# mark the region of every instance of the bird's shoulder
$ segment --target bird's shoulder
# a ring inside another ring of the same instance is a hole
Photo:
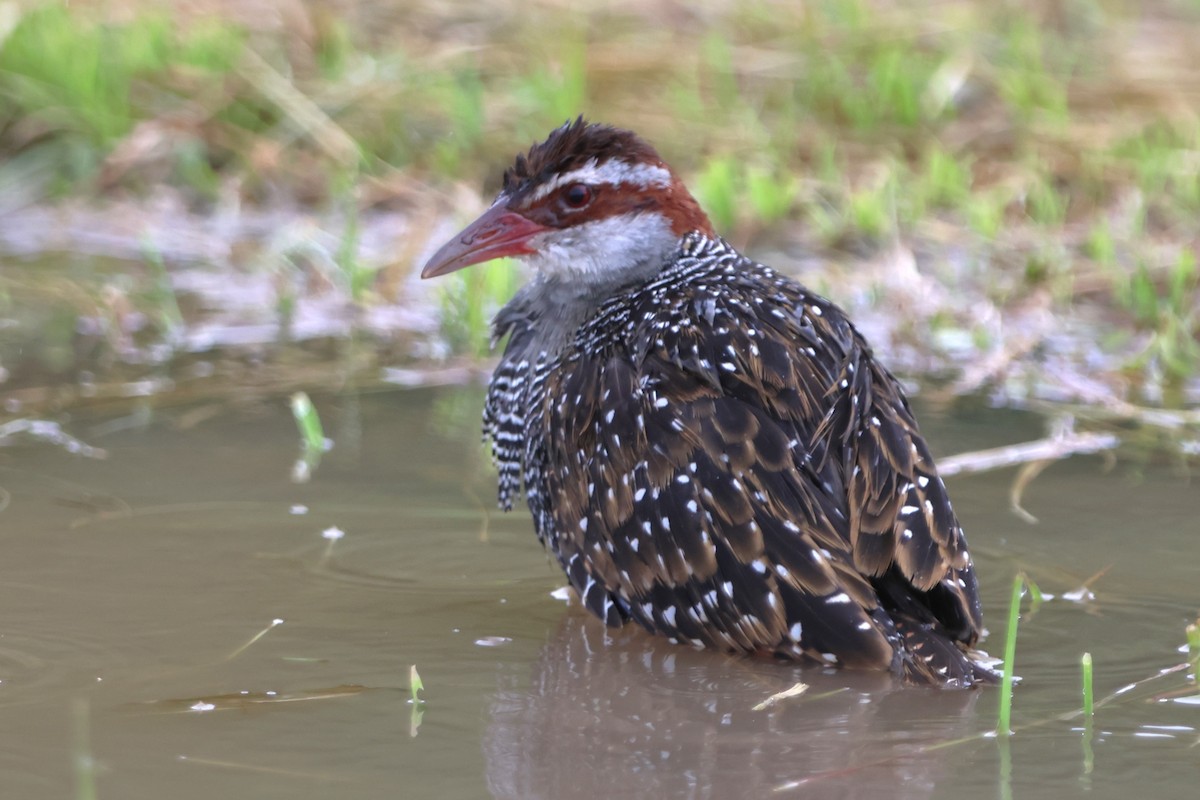
[[[791,379],[799,389],[826,391],[829,377],[869,349],[839,307],[786,276],[743,255],[725,241],[692,234],[685,237],[662,271],[651,281],[609,300],[576,334],[575,348],[586,354],[617,346],[628,350],[632,359],[639,360],[655,355],[683,370],[701,376],[714,387],[742,383],[760,384],[766,396],[773,394]]]
[[[835,305],[718,241],[704,240],[681,252],[656,280],[610,303],[582,330],[548,400],[553,439],[550,455],[563,529],[574,529],[594,550],[645,539],[643,553],[665,553],[662,563],[640,557],[610,559],[597,553],[590,563],[611,565],[605,584],[637,585],[643,595],[655,580],[681,589],[723,561],[727,572],[761,583],[760,567],[781,567],[793,589],[806,597],[851,597],[864,614],[879,603],[874,585],[946,627],[955,638],[973,642],[980,625],[974,576],[958,521],[898,381],[876,362],[867,344]],[[621,562],[650,568],[655,577],[627,578],[613,574]],[[936,609],[929,609],[925,593],[936,595]],[[587,475],[573,486],[567,475]]]

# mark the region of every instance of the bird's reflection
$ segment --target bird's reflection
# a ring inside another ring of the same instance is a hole
[[[987,724],[972,713],[981,691],[943,691],[901,687],[887,675],[802,668],[772,661],[734,658],[669,644],[631,628],[613,633],[575,608],[545,646],[530,676],[522,669],[501,676],[483,743],[489,789],[498,798],[692,797],[705,798],[758,797],[770,794],[838,798],[926,798],[946,771],[953,748],[933,749],[929,746],[964,736]],[[800,681],[811,685],[805,694],[767,710],[753,711],[754,705]]]

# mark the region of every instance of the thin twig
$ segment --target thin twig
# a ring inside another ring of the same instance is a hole
[[[1086,419],[1123,422],[1127,421],[1136,422],[1146,426],[1172,430],[1179,430],[1189,428],[1200,428],[1200,409],[1181,409],[1159,408],[1136,405],[1114,397],[1104,397],[1087,404],[1066,406],[1059,404],[1032,402],[1030,406],[1036,410],[1049,410],[1059,413],[1066,413]]]
[[[1033,462],[1060,460],[1072,455],[1089,454],[1115,449],[1120,443],[1120,439],[1115,433],[1071,432],[1060,435],[1018,444],[963,453],[940,459],[938,463],[938,473],[944,477],[989,471],[1015,465]]]
[[[1025,489],[1043,471],[1052,464],[1055,463],[1055,459],[1044,459],[1027,463],[1022,466],[1015,478],[1010,489],[1010,507],[1013,512],[1029,524],[1038,524],[1038,519],[1021,505],[1022,497]]]

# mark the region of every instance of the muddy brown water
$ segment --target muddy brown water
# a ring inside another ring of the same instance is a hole
[[[1012,469],[947,481],[977,557],[994,654],[1001,650],[1006,600],[1014,573],[1024,568],[1055,597],[1023,620],[1017,658],[1016,735],[1003,742],[984,735],[995,726],[999,691],[941,692],[896,687],[886,676],[808,669],[675,647],[632,630],[615,634],[549,594],[564,582],[534,539],[526,513],[494,511],[494,479],[478,438],[479,389],[442,389],[315,397],[334,447],[306,485],[289,479],[299,447],[285,397],[205,415],[189,408],[121,419],[75,419],[69,431],[108,452],[107,460],[85,459],[33,442],[0,449],[0,703],[0,797],[86,797],[89,780],[100,798],[277,798],[914,797],[1195,797],[1200,780],[1200,707],[1180,701],[1198,694],[1181,670],[1139,685],[1099,708],[1089,733],[1080,719],[1055,719],[1079,706],[1078,656],[1094,653],[1098,698],[1183,662],[1184,629],[1200,607],[1200,491],[1166,468],[1080,457],[1051,467],[1026,492],[1025,505],[1041,522],[1030,526],[1007,508]],[[936,451],[944,454],[1040,437],[1043,423],[1032,415],[968,405],[953,412],[922,411],[923,426]],[[802,680],[809,693],[761,712],[753,706]],[[416,664],[426,687],[421,715],[410,704],[409,667]],[[1090,601],[1061,598],[1103,569]]]

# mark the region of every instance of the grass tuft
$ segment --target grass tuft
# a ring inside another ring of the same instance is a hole
[[[1092,377],[1099,361],[1114,392],[1171,386],[1147,397],[1182,397],[1200,369],[1200,302],[1195,253],[1200,203],[1200,127],[1190,109],[1194,76],[1188,58],[1200,33],[1200,15],[1179,14],[1146,54],[1147,37],[1131,35],[1165,12],[1128,5],[946,2],[932,15],[918,5],[858,0],[796,4],[723,4],[678,27],[657,25],[667,10],[660,2],[583,11],[548,5],[531,29],[515,10],[498,10],[465,26],[455,13],[430,5],[418,26],[383,21],[367,29],[335,14],[297,11],[298,22],[232,21],[217,14],[134,0],[115,16],[96,3],[0,5],[0,212],[70,193],[89,199],[166,196],[187,213],[230,212],[234,268],[288,262],[287,252],[261,252],[261,230],[237,231],[237,211],[282,204],[341,228],[304,246],[355,306],[369,305],[378,274],[396,286],[407,263],[385,261],[372,227],[378,209],[426,220],[445,213],[447,194],[490,194],[501,166],[552,127],[578,114],[634,128],[649,138],[696,192],[720,232],[753,255],[819,253],[832,262],[879,259],[885,249],[911,250],[920,279],[929,279],[929,315],[969,329],[979,317],[1019,320],[973,356],[1076,335],[1083,372]],[[487,319],[516,285],[510,271],[491,268],[452,278],[442,304],[444,340],[426,350],[478,356],[486,353]],[[864,297],[887,316],[869,271],[849,271],[859,278],[834,284],[834,299],[849,305]],[[165,292],[140,293],[168,342],[177,323]],[[1057,327],[1033,332],[1021,321],[1044,296]],[[1096,319],[1115,335],[1078,337],[1076,322]],[[280,293],[283,317],[305,297]]]
[[[491,350],[491,321],[503,304],[509,300],[518,288],[519,269],[511,259],[501,259],[496,262],[477,266],[454,273],[440,288],[439,294],[442,311],[442,332],[454,352],[466,352],[477,358],[486,356]]]

